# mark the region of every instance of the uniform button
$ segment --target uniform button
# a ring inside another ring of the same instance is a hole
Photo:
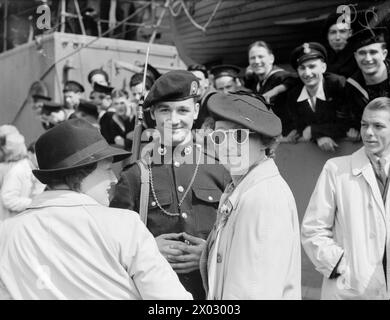
[[[183,192],[184,190],[183,186],[178,186],[178,190],[179,192]]]
[[[188,216],[186,212],[183,212],[181,215],[183,219],[187,219]]]
[[[180,165],[181,164],[177,161],[175,161],[174,164],[175,167],[179,167]]]
[[[222,258],[221,254],[218,253],[217,256],[217,263],[221,263],[222,262]]]
[[[213,197],[212,196],[208,196],[208,200],[211,201],[213,200]]]
[[[152,201],[151,204],[152,206],[156,206],[156,202],[154,201]]]

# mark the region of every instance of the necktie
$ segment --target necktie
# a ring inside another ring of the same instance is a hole
[[[377,161],[377,174],[381,181],[384,186],[386,185],[387,175],[385,169],[386,160],[383,158],[379,158]]]

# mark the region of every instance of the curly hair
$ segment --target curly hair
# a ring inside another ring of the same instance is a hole
[[[92,173],[97,167],[97,163],[92,163],[94,164],[87,165],[64,174],[57,174],[54,176],[47,179],[46,183],[49,189],[55,189],[59,185],[64,185],[68,186],[70,190],[80,192],[81,188],[81,184],[85,177]]]

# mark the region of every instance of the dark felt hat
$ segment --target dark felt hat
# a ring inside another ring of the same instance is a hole
[[[143,105],[144,109],[149,109],[153,105],[158,102],[167,101],[182,101],[188,99],[192,97],[197,97],[198,87],[199,89],[199,83],[197,79],[191,72],[183,70],[175,70],[166,73],[156,80],[146,98]]]
[[[251,94],[243,92],[223,94],[218,92],[210,95],[207,101],[207,106],[209,111],[216,120],[225,120],[233,122],[243,126],[243,127],[269,137],[278,137],[282,132],[281,120],[274,114],[272,110],[268,108],[262,99]]]
[[[94,83],[93,89],[96,93],[97,92],[103,93],[107,95],[111,95],[111,94],[114,89],[113,87],[103,85],[98,83]]]
[[[349,40],[351,44],[353,52],[354,51],[355,51],[362,47],[376,43],[386,43],[388,34],[387,29],[383,27],[380,27],[376,28],[365,28],[353,34]]]
[[[309,42],[301,45],[297,47],[293,50],[291,54],[290,59],[291,64],[294,69],[297,69],[299,65],[306,61],[313,59],[321,59],[325,61],[326,63],[327,59],[327,52],[324,46],[319,43],[315,42]]]
[[[102,69],[95,69],[91,71],[88,75],[88,82],[91,83],[92,83],[92,77],[97,74],[100,74],[104,76],[104,77],[108,84],[109,82],[109,77],[107,73]]]
[[[114,157],[114,162],[120,161],[131,155],[129,152],[110,146],[103,137],[98,129],[88,122],[82,119],[72,119],[64,122],[47,131],[39,137],[36,143],[36,153],[39,170],[33,170],[33,174],[43,183],[47,183],[51,178],[61,176],[71,172],[84,166],[89,165],[110,157]]]
[[[82,92],[82,94],[85,90],[83,86],[78,82],[77,81],[69,80],[68,82],[67,80],[64,86],[63,92]]]
[[[77,110],[85,113],[94,117],[98,118],[98,110],[97,105],[89,101],[84,100],[80,100],[80,102],[78,106],[77,105]]]
[[[53,112],[57,112],[64,108],[65,107],[61,104],[49,101],[45,101],[47,102],[44,102],[41,108],[41,114],[45,114],[47,115],[52,113]]]
[[[226,76],[230,76],[234,78],[236,78],[239,76],[241,69],[238,67],[234,65],[219,65],[211,68],[210,72],[214,77],[214,79],[221,78],[219,77]]]

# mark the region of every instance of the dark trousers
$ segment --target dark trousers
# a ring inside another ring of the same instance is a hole
[[[201,275],[199,270],[195,270],[195,271],[185,274],[178,274],[179,279],[187,291],[189,291],[193,296],[194,300],[203,300],[206,298],[204,289],[203,287]]]

